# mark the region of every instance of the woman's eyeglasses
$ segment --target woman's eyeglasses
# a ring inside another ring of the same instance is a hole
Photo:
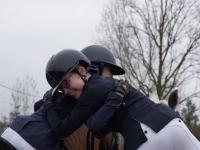
[[[59,86],[57,91],[60,93],[64,93],[64,89],[67,88],[69,88],[70,84],[69,86],[69,80],[63,80],[61,84]]]

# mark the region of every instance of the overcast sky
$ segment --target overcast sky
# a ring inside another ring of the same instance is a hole
[[[17,78],[24,79],[26,75],[30,75],[38,84],[37,88],[39,92],[38,95],[42,95],[49,87],[46,81],[45,74],[45,67],[47,62],[51,55],[62,49],[67,48],[81,49],[89,44],[93,44],[92,37],[94,37],[96,27],[100,22],[103,9],[111,0],[0,0],[0,66],[1,70],[0,77],[0,83],[9,87],[12,87],[15,83]],[[9,90],[0,87],[0,112],[8,111],[9,100],[11,99]]]

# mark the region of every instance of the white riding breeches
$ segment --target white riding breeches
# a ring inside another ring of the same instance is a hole
[[[35,150],[35,148],[34,148],[26,141],[16,132],[12,129],[10,128],[8,128],[2,133],[1,137],[5,139],[7,141],[18,150]]]
[[[138,150],[200,150],[200,143],[189,130],[186,126],[181,119],[177,118],[171,121],[162,129],[157,133],[156,133],[150,128],[144,124],[141,123],[141,128],[142,126],[143,131],[146,136],[148,140],[139,147]]]

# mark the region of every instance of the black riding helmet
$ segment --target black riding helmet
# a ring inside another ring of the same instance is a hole
[[[69,73],[75,69],[78,64],[83,64],[87,70],[88,66],[89,68],[90,62],[86,56],[82,53],[79,51],[71,49],[64,49],[51,57],[47,64],[46,69],[46,78],[51,87],[54,88],[53,93],[55,92],[60,84]]]
[[[99,45],[92,45],[87,47],[82,50],[81,50],[83,54],[85,54],[91,62],[93,64],[99,64],[101,66],[102,62],[104,65],[104,63],[109,65],[111,69],[112,74],[115,75],[121,75],[125,73],[125,70],[121,68],[121,67],[116,64],[116,61],[112,53],[107,49],[106,48]],[[101,71],[101,68],[100,69]]]

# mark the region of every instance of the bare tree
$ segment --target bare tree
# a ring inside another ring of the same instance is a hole
[[[8,119],[5,115],[0,122],[0,134],[4,132],[3,131],[8,127]]]
[[[17,79],[15,85],[11,88],[4,86],[6,88],[10,90],[11,90],[11,94],[12,100],[11,107],[12,107],[10,112],[8,116],[2,116],[1,120],[0,121],[0,133],[2,133],[13,120],[19,115],[26,115],[30,114],[33,109],[33,103],[34,103],[36,98],[38,99],[36,87],[36,83],[34,79],[29,76],[26,76],[23,80]]]
[[[198,113],[197,115],[196,109],[197,109],[195,104],[193,103],[191,102],[193,101],[187,101],[186,103],[186,107],[183,108],[181,114],[182,112],[182,117],[184,121],[193,134],[200,140],[200,127]]]
[[[11,95],[13,103],[11,104],[13,107],[9,115],[9,122],[13,122],[11,121],[17,117],[15,116],[21,115],[26,115],[31,114],[31,113],[33,110],[33,106],[34,102],[38,99],[37,93],[38,93],[36,89],[36,83],[34,79],[29,76],[26,76],[25,79],[22,80],[18,79],[13,87]]]
[[[141,90],[144,94],[149,95],[154,85],[156,87],[159,99],[166,99],[169,94],[174,88],[179,86],[189,79],[196,77],[199,63],[200,43],[200,21],[198,17],[200,4],[199,0],[144,0],[135,2],[134,0],[113,0],[109,6],[105,8],[102,21],[99,28],[98,42],[104,45],[108,48],[111,49],[121,65],[126,71],[125,78],[130,81],[130,83]]]

